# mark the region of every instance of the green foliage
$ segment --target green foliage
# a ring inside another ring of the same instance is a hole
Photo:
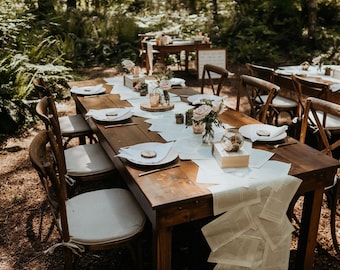
[[[138,33],[153,31],[175,32],[184,38],[190,38],[200,32],[208,35],[215,46],[228,48],[228,58],[230,63],[239,64],[247,62],[254,62],[274,67],[281,64],[296,63],[311,59],[319,55],[326,55],[328,63],[339,63],[340,4],[339,0],[318,0],[318,15],[317,28],[313,38],[313,44],[306,34],[307,24],[307,1],[293,0],[221,0],[217,1],[205,0],[168,1],[130,0],[119,0],[91,1],[77,0],[77,9],[66,9],[65,1],[10,0],[0,0],[0,115],[0,134],[8,127],[1,123],[1,119],[11,119],[16,129],[31,121],[24,110],[29,109],[26,99],[36,98],[37,94],[33,91],[32,80],[37,76],[41,76],[48,82],[56,81],[63,82],[72,79],[73,69],[80,67],[103,66],[118,66],[123,59],[129,59],[138,64],[140,43]],[[56,95],[61,98],[61,89],[54,88]],[[176,62],[177,58],[168,60]]]

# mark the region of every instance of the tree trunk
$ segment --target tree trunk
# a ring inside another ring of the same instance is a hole
[[[218,8],[217,0],[212,0],[213,6],[213,18],[215,24],[217,22]]]
[[[76,9],[76,0],[67,0],[67,9],[73,9],[71,8]]]
[[[317,14],[317,0],[308,0],[308,35],[309,39],[314,39],[314,36],[316,28]]]
[[[38,7],[40,14],[45,14],[45,16],[48,14],[54,13],[55,12],[53,2],[53,0],[38,0]]]

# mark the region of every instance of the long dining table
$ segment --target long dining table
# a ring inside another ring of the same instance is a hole
[[[304,70],[299,66],[282,66],[275,70],[276,73],[282,75],[291,75],[293,74],[305,77],[309,80],[313,82],[320,82],[325,83],[330,85],[330,90],[331,90],[328,94],[328,100],[335,103],[340,104],[340,65],[324,65],[321,69],[317,66],[309,66],[308,70]],[[330,74],[326,75],[324,70],[328,67],[331,71]],[[331,74],[337,71],[337,75]]]
[[[172,230],[174,226],[209,217],[213,217],[213,200],[211,192],[208,188],[209,184],[197,183],[196,179],[198,167],[192,160],[178,160],[180,166],[140,177],[139,174],[148,169],[136,166],[125,160],[116,156],[121,147],[146,142],[164,142],[164,140],[158,133],[148,130],[150,124],[144,122],[145,118],[133,116],[130,120],[135,124],[111,128],[105,128],[105,124],[96,121],[90,117],[87,121],[96,134],[101,144],[124,179],[128,187],[144,211],[152,226],[152,235],[153,269],[171,270],[172,257]],[[288,174],[301,178],[302,182],[296,195],[304,195],[303,210],[295,264],[297,269],[313,269],[313,261],[324,189],[327,186],[331,185],[337,170],[340,166],[338,161],[323,154],[309,146],[296,141],[296,143],[275,149],[273,149],[262,143],[254,143],[253,147],[274,152],[272,159],[292,164]],[[77,95],[73,95],[78,113],[86,114],[90,109],[102,109],[111,107],[127,107],[132,105],[126,100],[121,100],[119,95],[111,93],[112,86],[106,84],[102,78],[93,80],[69,82],[70,86],[88,86],[102,83],[106,89],[106,95],[100,95],[89,98]],[[258,121],[242,113],[229,109],[220,117],[222,121],[237,128],[247,124],[258,123]],[[191,89],[183,88],[177,88],[172,91],[184,95],[198,93]],[[292,137],[287,141],[295,141]]]
[[[170,54],[179,53],[182,51],[186,52],[185,53],[185,70],[187,71],[189,67],[189,53],[191,52],[195,52],[200,49],[205,49],[210,48],[212,44],[210,43],[196,42],[193,40],[182,40],[174,39],[172,43],[171,44],[163,45],[157,45],[155,41],[151,42],[154,49],[160,52],[159,53],[160,62],[164,64],[166,56]],[[149,61],[148,58],[147,56],[147,61]]]

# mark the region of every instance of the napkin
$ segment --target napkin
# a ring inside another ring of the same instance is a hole
[[[170,80],[171,86],[180,86],[184,87],[186,86],[185,84],[185,80],[180,78],[171,78]]]
[[[203,99],[216,100],[220,100],[221,98],[221,97],[213,95],[197,94],[199,95],[195,95],[191,96],[188,98],[189,102],[191,102],[192,105],[198,105],[202,103],[201,99],[202,100]]]
[[[143,165],[156,165],[158,164],[167,157],[169,153],[172,148],[174,142],[170,142],[166,143],[146,143],[134,145],[127,147],[121,148],[119,153],[117,156],[125,158],[135,163]],[[155,151],[157,154],[155,157],[151,158],[145,158],[141,156],[141,152],[147,150]]]
[[[288,126],[286,125],[278,127],[269,125],[263,125],[263,131],[264,130],[266,130],[270,132],[270,136],[267,137],[269,142],[270,139],[274,139],[278,136],[285,132],[288,128]],[[263,139],[264,137],[256,134],[256,131],[262,129],[262,128],[257,128],[254,132],[250,138],[252,142]]]
[[[91,109],[87,112],[85,116],[88,117],[92,117],[97,120],[102,121],[119,121],[124,120],[132,116],[134,114],[130,111],[132,111],[132,107],[128,107],[124,108],[110,108],[98,110]],[[111,114],[116,114],[114,115],[109,115]]]
[[[71,91],[71,93],[87,95],[90,95],[97,94],[105,92],[105,87],[104,89],[103,84],[97,84],[99,85],[91,86],[87,86],[81,87],[73,86],[70,91]]]
[[[334,84],[330,86],[331,91],[334,92],[340,91],[340,83],[336,84]]]

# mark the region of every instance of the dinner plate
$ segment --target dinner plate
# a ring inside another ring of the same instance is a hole
[[[286,138],[288,136],[287,135],[286,131],[281,131],[278,135],[274,136],[271,135],[267,136],[260,136],[256,133],[263,131],[261,132],[266,131],[270,133],[268,134],[273,134],[277,133],[279,128],[283,128],[265,124],[251,124],[249,125],[245,125],[239,128],[239,131],[241,134],[243,136],[250,139],[255,138],[257,142],[258,141],[278,141]]]
[[[92,86],[76,87],[72,87],[71,89],[71,93],[82,95],[95,95],[105,93],[106,89],[100,84],[101,85]]]
[[[157,162],[153,162],[152,158],[140,158],[136,159],[132,158],[127,158],[128,161],[137,165],[150,166],[157,166],[167,164],[173,161],[178,157],[178,153],[174,147],[172,147],[169,151],[169,152],[161,161]],[[138,150],[139,153],[142,153],[144,151],[149,151],[151,150],[156,152],[157,154],[157,150],[154,149],[156,149],[162,145],[164,143],[151,142],[147,142],[149,143],[144,143],[138,144],[131,146],[134,150]]]
[[[113,122],[122,121],[128,119],[133,116],[133,113],[132,108],[128,107],[130,108],[110,108],[99,110],[91,110],[85,115],[90,116],[97,121],[108,122]]]
[[[223,98],[222,97],[214,95],[202,94],[196,94],[198,95],[193,95],[188,97],[188,102],[194,104],[202,104],[201,100],[203,99],[207,99],[215,101],[219,101]]]

